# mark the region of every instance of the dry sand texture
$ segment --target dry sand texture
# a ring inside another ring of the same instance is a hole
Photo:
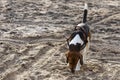
[[[120,0],[0,0],[0,80],[120,80]],[[64,35],[69,36],[73,29],[75,25],[82,21],[83,9],[83,5],[85,1],[88,3],[89,7],[88,22],[91,28],[92,35],[92,39],[87,59],[87,65],[81,68],[80,74],[72,74],[69,70],[66,65],[64,53],[67,49]]]

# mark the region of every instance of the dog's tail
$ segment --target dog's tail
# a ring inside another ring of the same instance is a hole
[[[87,3],[85,3],[84,10],[83,19],[83,23],[86,23],[87,21],[87,19],[88,7]]]

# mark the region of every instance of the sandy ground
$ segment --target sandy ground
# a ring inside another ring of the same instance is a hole
[[[120,0],[0,0],[0,80],[120,80]],[[67,45],[65,39],[63,35],[68,36],[72,33],[74,26],[82,21],[83,10],[83,6],[84,2],[87,2],[89,6],[88,23],[90,26],[92,34],[92,38],[89,52],[87,56],[87,64],[83,66],[78,74],[72,74],[67,67],[64,54],[67,50]]]

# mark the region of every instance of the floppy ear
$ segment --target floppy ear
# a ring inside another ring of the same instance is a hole
[[[68,63],[68,53],[70,52],[66,52],[65,54],[66,58],[66,62]]]
[[[79,57],[80,59],[80,64],[83,65],[83,57],[80,53]]]

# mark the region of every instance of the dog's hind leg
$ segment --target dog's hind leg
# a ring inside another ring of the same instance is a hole
[[[89,36],[87,40],[88,40],[88,44],[87,42],[86,47],[82,50],[83,60],[85,64],[87,61],[87,54],[89,50],[90,45]]]
[[[90,47],[90,38],[89,37],[87,38],[88,42],[86,45],[87,51],[85,52],[88,52]]]
[[[87,51],[87,46],[83,49],[82,53],[83,57],[83,61],[85,65],[87,61],[86,59]]]
[[[68,51],[65,53],[66,59],[67,64],[68,62],[68,56],[69,52]]]

